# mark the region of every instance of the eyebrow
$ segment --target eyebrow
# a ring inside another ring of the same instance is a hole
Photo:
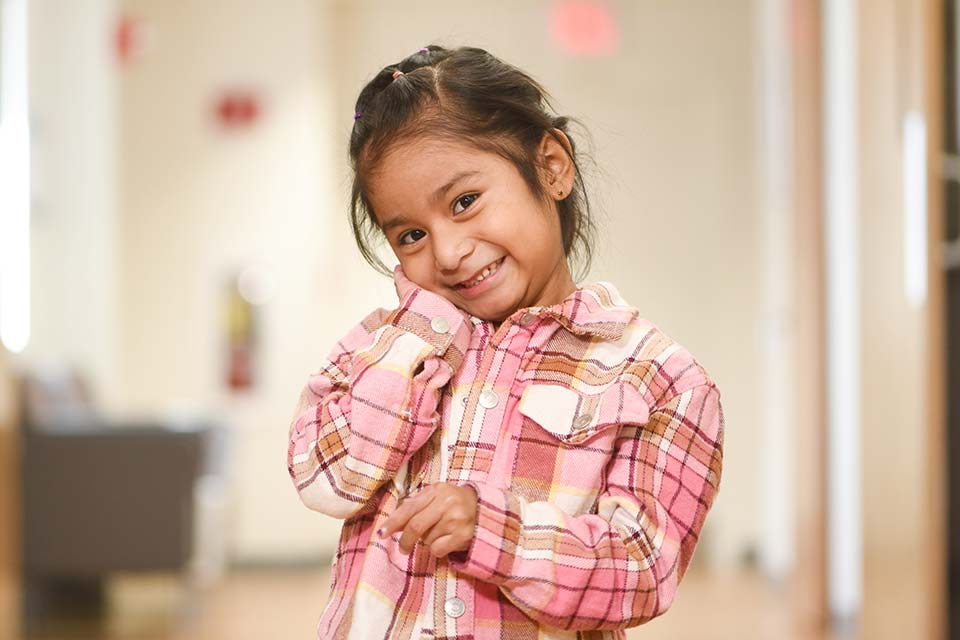
[[[396,227],[406,225],[409,221],[406,217],[402,216],[398,216],[391,219],[384,223],[381,227],[382,232],[386,233],[392,229]]]
[[[441,199],[448,191],[460,181],[466,178],[479,174],[481,171],[473,170],[464,170],[455,174],[445,183],[435,190],[430,199],[430,203],[435,203]],[[385,233],[396,227],[405,225],[409,223],[409,219],[404,216],[397,216],[387,221],[381,226],[381,230]]]
[[[480,172],[476,170],[465,170],[459,172],[453,176],[443,185],[436,190],[431,197],[431,202],[435,203],[441,199],[445,194],[450,189],[457,183],[463,179],[469,177],[479,174]]]

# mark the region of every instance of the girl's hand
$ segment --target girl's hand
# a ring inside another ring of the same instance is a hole
[[[477,495],[472,488],[446,483],[424,486],[419,492],[403,500],[400,505],[387,519],[377,533],[382,539],[397,531],[403,530],[399,543],[402,552],[409,553],[418,540],[423,542],[435,557],[445,557],[451,552],[468,550],[474,536],[477,513]]]
[[[400,306],[403,306],[410,293],[418,289],[430,295],[442,298],[448,302],[466,319],[467,315],[463,310],[456,306],[456,303],[442,295],[423,288],[409,279],[403,271],[401,265],[398,264],[394,269],[394,282]]]
[[[407,278],[402,269],[401,265],[398,264],[394,270],[394,283],[398,298],[402,304],[407,295],[418,287],[417,285]]]

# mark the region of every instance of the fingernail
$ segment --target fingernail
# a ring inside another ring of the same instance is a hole
[[[383,538],[384,536],[384,530],[381,526],[381,528],[377,529],[376,533],[378,537]]]

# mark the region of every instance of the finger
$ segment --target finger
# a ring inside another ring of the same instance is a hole
[[[404,527],[399,542],[400,549],[405,553],[409,553],[413,548],[417,541],[428,534],[435,525],[442,520],[444,512],[444,507],[436,502],[432,502],[415,515],[411,517]]]
[[[405,276],[405,274],[400,263],[394,269],[394,282],[396,291],[399,299],[402,301],[406,294],[417,286]]]
[[[398,298],[402,298],[401,285],[402,269],[399,264],[395,266],[393,274],[395,288]]]
[[[445,557],[451,553],[457,551],[461,551],[469,549],[469,544],[461,540],[461,536],[454,534],[449,534],[437,538],[433,543],[429,545],[430,553],[437,558],[441,558]]]
[[[419,495],[419,496],[404,498],[376,532],[379,537],[384,538],[403,528],[411,517],[421,510],[426,503],[428,497]]]
[[[432,491],[425,488],[418,493],[402,500],[400,504],[381,526],[376,533],[379,537],[384,538],[403,528],[412,517],[426,506],[432,499]]]
[[[459,529],[472,531],[473,527],[468,518],[462,506],[449,496],[442,496],[438,495],[434,502],[442,513],[441,519],[425,536],[420,537],[425,546],[431,546],[438,538],[455,532]]]
[[[421,541],[425,546],[429,547],[438,539],[453,532],[456,526],[446,516],[445,511],[439,522],[438,522],[428,531],[426,535],[421,536]]]
[[[444,534],[448,534],[460,529],[466,532],[474,530],[476,509],[476,495],[474,489],[441,484],[436,486],[435,501],[443,510],[442,524],[435,527],[428,538],[424,538],[424,543],[429,545],[437,538]]]

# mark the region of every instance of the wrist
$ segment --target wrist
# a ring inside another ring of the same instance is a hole
[[[447,362],[455,371],[459,368],[467,348],[472,330],[472,324],[467,315],[448,300],[439,295],[421,288],[415,288],[404,295],[398,308],[389,314],[386,320],[388,324],[418,336],[434,348],[437,355]]]

